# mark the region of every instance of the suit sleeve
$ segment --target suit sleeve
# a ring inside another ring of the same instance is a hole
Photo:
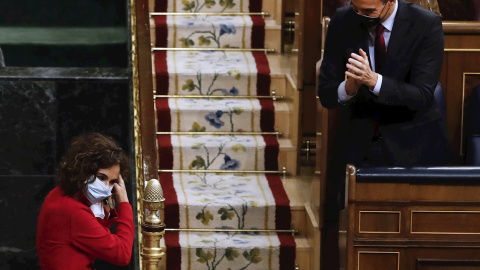
[[[419,45],[417,51],[414,55],[414,59],[411,63],[411,69],[410,76],[404,81],[399,81],[386,76],[383,77],[383,82],[377,102],[387,105],[400,105],[405,106],[412,110],[417,111],[421,110],[430,105],[434,98],[434,91],[439,79],[443,60],[444,46],[444,39],[442,23],[439,16],[433,15],[430,20],[423,29],[431,30],[423,32],[422,41]]]
[[[127,202],[123,202],[118,205],[119,215],[116,227],[116,234],[112,234],[109,229],[102,226],[88,208],[80,209],[77,213],[73,213],[71,222],[72,226],[72,237],[73,245],[85,252],[95,257],[117,265],[127,265],[130,261],[132,250],[134,237],[133,214],[131,205]]]
[[[337,16],[334,15],[329,23],[325,43],[324,52],[320,69],[318,91],[318,95],[323,107],[332,108],[338,106],[338,88],[340,84],[345,78],[345,64],[343,57],[343,52],[340,45],[341,43],[341,28],[340,30],[341,23]]]

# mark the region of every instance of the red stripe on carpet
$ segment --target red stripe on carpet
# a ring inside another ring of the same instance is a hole
[[[159,175],[160,183],[162,187],[165,200],[164,205],[165,203],[164,212],[164,222],[166,223],[166,227],[171,228],[179,228],[179,207],[178,200],[174,186],[173,176],[172,173],[162,173]]]
[[[167,259],[166,262],[166,269],[173,270],[180,270],[181,268],[181,249],[179,241],[179,232],[168,232],[164,234],[165,239],[165,243],[167,247],[166,254]]]
[[[171,131],[171,118],[169,104],[169,99],[167,98],[157,98],[155,101],[156,110],[157,118],[157,131],[162,132],[167,132]]]
[[[279,148],[279,144],[275,136],[271,135],[263,135],[264,140],[266,144],[265,151],[265,169],[274,171],[278,170],[278,160]]]
[[[167,16],[154,16],[155,32],[155,47],[167,47],[168,43],[167,41],[168,37],[168,35]]]
[[[251,46],[253,48],[264,48],[265,46],[265,23],[264,19],[260,16],[251,16],[252,21],[253,23],[252,27]]]
[[[288,270],[295,269],[295,264],[296,244],[294,238],[291,234],[287,234],[279,233],[278,235],[280,242],[280,269],[278,270]]]
[[[260,125],[261,131],[266,132],[272,132],[274,131],[275,121],[275,109],[273,101],[269,99],[259,99],[259,102],[261,106],[260,117]]]
[[[158,135],[157,138],[158,145],[159,163],[159,169],[172,169],[173,167],[173,148],[171,144],[171,136],[169,135]]]
[[[257,95],[261,95],[266,96],[270,95],[270,90],[271,78],[270,74],[271,72],[269,66],[268,60],[266,54],[263,52],[253,52],[252,54],[255,60],[258,74],[257,75]]]
[[[275,213],[275,217],[276,229],[281,230],[286,230],[290,229],[291,223],[291,216],[290,201],[287,195],[285,190],[281,179],[279,175],[271,174],[265,174],[266,177],[275,200],[275,206],[276,208]]]
[[[252,12],[261,12],[262,10],[262,1],[256,0],[249,0],[249,11]]]
[[[155,12],[166,12],[167,10],[168,1],[164,0],[155,0],[155,6],[154,8]]]
[[[167,56],[167,52],[165,51],[156,51],[154,54],[154,60],[156,84],[155,86],[156,88],[156,93],[159,95],[166,95],[168,94],[169,84],[169,76],[168,69]]]

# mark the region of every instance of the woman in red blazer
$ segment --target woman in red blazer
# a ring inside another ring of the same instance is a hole
[[[58,186],[48,194],[41,208],[37,228],[36,248],[42,270],[59,269],[92,269],[92,264],[96,258],[118,265],[127,265],[131,258],[134,235],[134,231],[132,207],[129,203],[122,175],[127,175],[128,165],[128,160],[123,150],[112,138],[96,133],[80,135],[73,140],[61,161],[58,170]],[[106,202],[113,193],[115,196],[118,212]],[[116,221],[116,234],[110,233],[110,226]]]

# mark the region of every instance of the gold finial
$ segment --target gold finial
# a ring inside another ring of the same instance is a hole
[[[162,188],[158,180],[156,179],[151,179],[147,184],[145,191],[144,201],[153,202],[157,202],[164,201]]]
[[[149,210],[150,214],[145,221],[146,224],[152,226],[158,226],[162,223],[161,219],[157,215],[157,211],[162,209],[165,200],[163,196],[163,191],[159,182],[157,179],[151,179],[147,184],[145,189],[143,202],[144,204],[144,208]]]

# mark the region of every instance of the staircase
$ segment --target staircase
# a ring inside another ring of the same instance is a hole
[[[181,269],[252,269],[311,269],[311,250],[308,240],[304,237],[309,218],[305,205],[306,199],[299,187],[303,185],[297,176],[299,95],[288,75],[289,58],[281,54],[281,4],[274,0],[153,0],[149,1],[150,20],[150,36],[152,55],[152,78],[159,175],[165,198],[164,220],[167,228],[163,244],[166,249],[166,270]]]

